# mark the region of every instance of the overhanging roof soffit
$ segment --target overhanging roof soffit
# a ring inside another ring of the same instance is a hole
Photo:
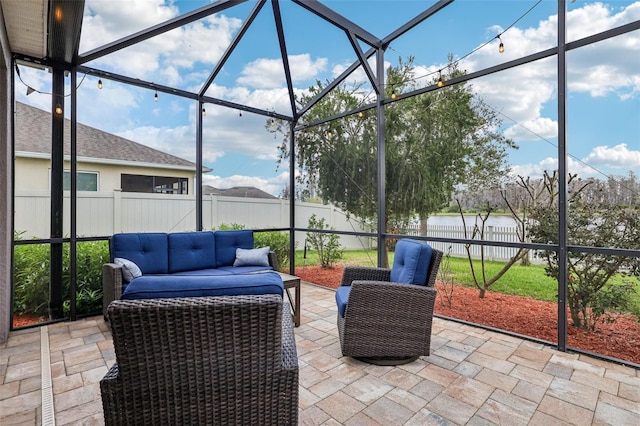
[[[149,39],[174,29],[227,9],[247,1],[248,0],[220,0],[210,5],[208,5],[146,29],[134,34],[88,52],[79,56],[78,63],[83,64],[122,49]]]
[[[297,4],[345,31],[355,34],[356,37],[373,47],[380,47],[382,43],[381,40],[361,27],[350,21],[329,8],[325,6],[316,0],[293,0],[293,2]]]
[[[59,0],[52,0],[49,4],[47,48],[47,56],[56,63],[72,63],[77,57],[84,10],[84,0],[69,1]]]

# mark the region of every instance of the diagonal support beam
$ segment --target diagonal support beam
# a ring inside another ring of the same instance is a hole
[[[376,77],[368,62],[367,58],[361,48],[354,34],[350,32],[347,32],[347,35],[358,58],[360,62],[376,93],[380,93],[381,89],[378,85]]]
[[[455,0],[441,0],[403,25],[384,38],[382,41],[382,46],[386,48],[389,44],[399,37],[415,27],[431,16],[438,12],[445,7],[452,3]]]
[[[272,4],[277,33],[285,75],[286,82],[290,101],[292,114],[295,118],[297,117],[295,101],[295,95],[291,75],[286,44],[282,22],[282,18],[279,5],[279,0],[272,0]]]
[[[227,48],[214,69],[200,90],[200,96],[204,95],[209,88],[215,78],[222,69],[228,59],[233,52],[244,35],[251,25],[266,2],[266,0],[260,0],[255,6],[230,44]]]
[[[117,51],[149,39],[174,29],[227,9],[247,1],[248,0],[220,0],[210,5],[208,5],[151,27],[98,48],[78,56],[78,64],[83,64]]]
[[[297,4],[345,31],[353,33],[360,39],[373,47],[377,47],[381,46],[381,40],[361,27],[329,8],[325,6],[316,0],[292,0]]]

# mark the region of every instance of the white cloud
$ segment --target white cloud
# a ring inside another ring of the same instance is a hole
[[[558,168],[558,163],[556,158],[548,157],[536,164],[532,163],[512,166],[511,175],[514,176],[522,176],[534,178],[541,178],[544,171],[551,172]],[[567,163],[568,173],[575,174],[583,178],[595,176],[602,177],[598,172],[584,164],[569,157]]]
[[[607,173],[607,169],[622,170],[626,171],[631,170],[636,170],[640,168],[640,150],[629,150],[626,144],[620,144],[613,147],[603,146],[596,147],[584,158],[579,161],[571,157],[568,158],[567,164],[569,173],[576,174],[581,177],[594,177],[603,178],[602,172]],[[548,157],[536,164],[532,163],[512,166],[512,176],[520,175],[522,176],[541,177],[544,170],[551,171],[557,169],[558,162],[556,158]]]
[[[629,150],[626,144],[620,144],[613,147],[603,146],[596,146],[589,155],[585,158],[585,162],[598,166],[604,166],[612,168],[632,170],[636,170],[640,169],[640,150]]]
[[[259,89],[273,89],[285,86],[285,79],[283,63],[280,58],[276,59],[260,58],[245,66],[236,82],[241,85]],[[314,61],[309,54],[301,54],[288,56],[292,80],[295,82],[303,82],[313,78],[327,67],[327,58],[319,58]]]
[[[90,65],[98,65],[104,69],[112,69],[122,74],[168,85],[174,85],[189,78],[185,75],[198,64],[215,64],[230,43],[234,33],[241,25],[241,20],[220,15],[213,15],[96,60]],[[86,5],[80,51],[83,53],[175,17],[180,11],[170,2],[163,0],[151,0],[128,2],[126,9],[121,2],[89,0]]]
[[[514,141],[539,140],[542,138],[547,139],[551,138],[552,139],[557,137],[557,122],[545,117],[541,117],[513,125],[504,131],[504,136],[513,139]]]

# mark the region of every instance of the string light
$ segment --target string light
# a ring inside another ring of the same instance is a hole
[[[206,116],[206,110],[203,106],[202,111],[202,116]]]
[[[358,115],[360,118],[364,117],[364,114],[361,110],[358,114]]]
[[[239,117],[242,117],[242,111],[239,111]]]
[[[391,99],[395,100],[396,98],[397,100],[398,95],[396,93],[395,89],[392,90]]]
[[[158,102],[158,96],[157,89],[154,96],[154,101],[157,102]]]
[[[537,0],[528,10],[521,15],[513,22],[507,27],[497,36],[487,41],[451,63],[453,65],[460,63],[460,62],[484,47],[493,42],[494,38],[499,38],[511,28],[515,25],[526,16],[530,14],[536,7],[542,3],[542,0]],[[416,81],[423,78],[426,78],[433,75],[439,71],[435,71],[423,75],[405,80],[401,84],[411,81]],[[499,47],[499,52],[502,53],[504,52],[504,45],[501,40]],[[389,49],[398,53],[400,53],[391,46],[388,46]]]
[[[333,134],[331,130],[330,129],[327,133],[327,137],[330,138],[332,138]]]
[[[101,89],[103,88],[103,84],[101,79],[99,79],[98,82],[98,88]]]
[[[55,107],[55,113],[58,115],[62,115],[63,113],[63,109],[60,103],[57,103]]]
[[[441,88],[442,87],[445,85],[444,81],[442,77],[442,70],[440,70],[439,73],[439,78],[437,82],[437,86]]]

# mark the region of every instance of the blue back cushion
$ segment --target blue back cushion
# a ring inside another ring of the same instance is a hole
[[[432,254],[432,249],[428,244],[416,240],[406,239],[401,239],[396,245],[393,265],[390,278],[392,282],[422,285],[425,284]]]
[[[214,233],[209,231],[201,232],[178,232],[168,234],[169,260],[169,273],[215,268],[215,242]]]
[[[230,230],[226,231],[214,231],[215,243],[215,253],[216,267],[227,266],[232,266],[235,260],[237,248],[252,249],[254,242],[252,230]]]
[[[168,238],[166,233],[120,233],[112,236],[110,240],[110,255],[112,263],[114,258],[118,257],[127,259],[135,263],[140,269],[143,274],[164,274],[168,273]]]

